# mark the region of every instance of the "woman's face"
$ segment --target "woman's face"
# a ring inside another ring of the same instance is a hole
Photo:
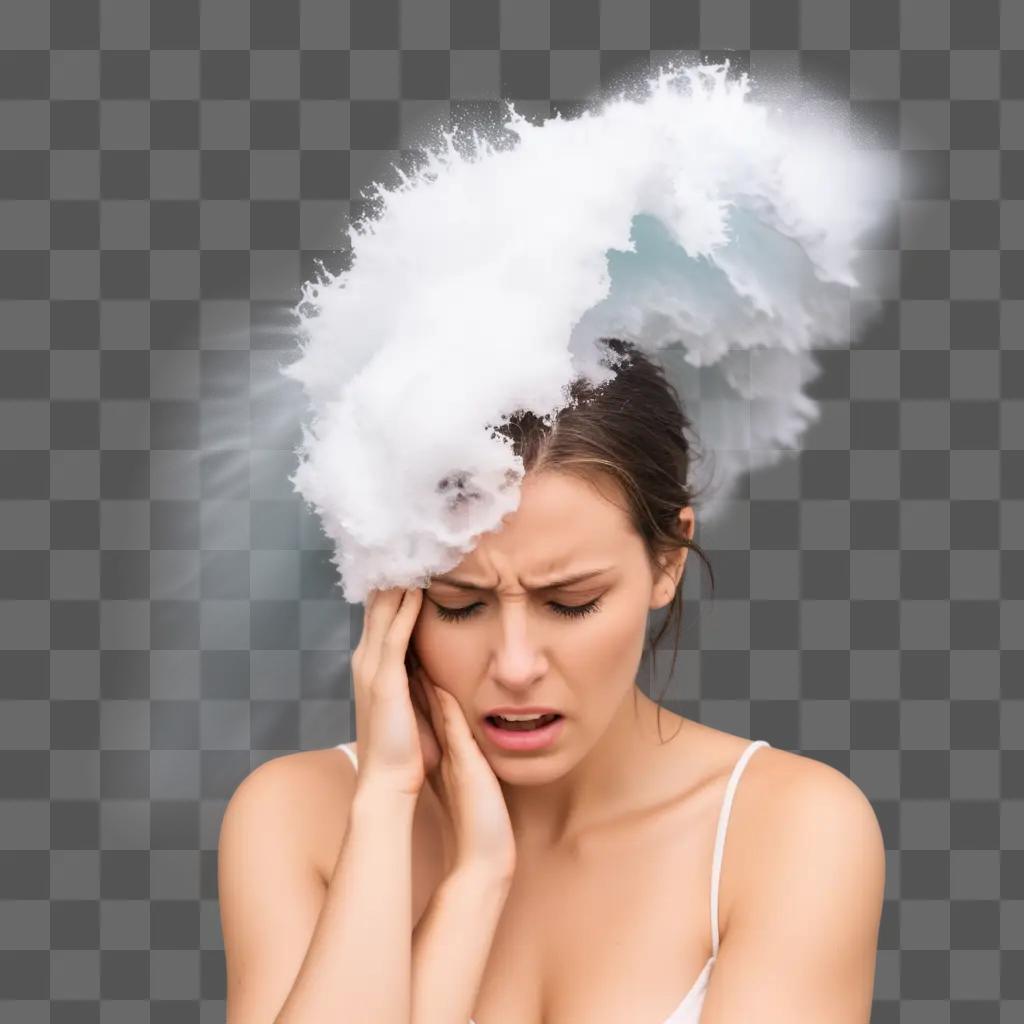
[[[498,705],[543,706],[559,711],[567,719],[557,745],[588,747],[604,732],[633,686],[646,637],[648,611],[670,602],[685,559],[685,549],[674,563],[672,573],[655,581],[642,540],[632,528],[610,483],[596,486],[573,475],[549,472],[524,477],[519,508],[505,519],[502,529],[486,534],[457,567],[435,578],[428,587],[413,634],[414,651],[435,683],[456,697],[484,754],[500,756],[483,729],[483,717]],[[594,575],[576,582],[557,582],[586,573]],[[692,510],[683,510],[692,523]]]

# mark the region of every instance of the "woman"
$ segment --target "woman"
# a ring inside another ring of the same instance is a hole
[[[635,684],[651,609],[680,610],[684,565],[695,525],[687,419],[658,366],[632,348],[626,365],[606,387],[576,389],[577,402],[548,426],[527,413],[507,428],[527,469],[519,508],[454,568],[422,589],[373,592],[352,661],[358,726],[355,744],[275,758],[249,775],[230,800],[220,835],[220,901],[228,974],[228,1024],[303,1024],[326,1019],[423,1024],[576,1024],[793,1024],[865,1024],[869,1020],[884,881],[884,843],[870,801],[845,775],[819,762],[687,720],[654,704]],[[533,749],[508,749],[530,733],[495,728],[486,715],[546,708],[560,716]],[[676,730],[662,738],[661,713]]]

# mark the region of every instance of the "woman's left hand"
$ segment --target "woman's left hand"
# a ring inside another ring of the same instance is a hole
[[[499,781],[476,741],[456,698],[433,683],[421,665],[416,665],[414,684],[426,698],[440,753],[438,766],[427,774],[427,781],[448,815],[446,843],[455,846],[450,855],[454,862],[453,871],[469,869],[504,882],[510,882],[515,871],[516,851],[513,830]]]

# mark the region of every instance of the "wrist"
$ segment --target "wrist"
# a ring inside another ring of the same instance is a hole
[[[397,813],[413,813],[417,805],[419,794],[406,792],[370,777],[359,777],[352,800],[352,816],[371,817],[381,814],[390,815]]]

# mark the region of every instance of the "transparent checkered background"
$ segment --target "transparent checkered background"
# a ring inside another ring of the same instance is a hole
[[[265,758],[353,738],[348,655],[362,619],[339,598],[323,535],[286,484],[292,439],[239,472],[237,460],[205,450],[234,412],[261,418],[244,382],[292,350],[286,310],[316,265],[345,266],[344,223],[365,207],[359,190],[405,161],[430,125],[500,120],[507,97],[530,119],[573,114],[626,73],[681,53],[799,78],[845,99],[903,171],[898,215],[872,242],[885,269],[885,305],[852,350],[826,351],[811,392],[824,408],[801,456],[755,476],[725,519],[704,535],[719,585],[713,602],[697,560],[688,569],[687,629],[666,705],[705,722],[834,764],[871,796],[890,851],[872,1022],[1003,1024],[1024,1019],[1024,455],[1024,5],[1018,0],[836,0],[301,0],[1,0],[0,27],[0,1018],[7,1024],[224,1021],[224,970],[216,891],[216,843],[223,806],[240,779]]]

